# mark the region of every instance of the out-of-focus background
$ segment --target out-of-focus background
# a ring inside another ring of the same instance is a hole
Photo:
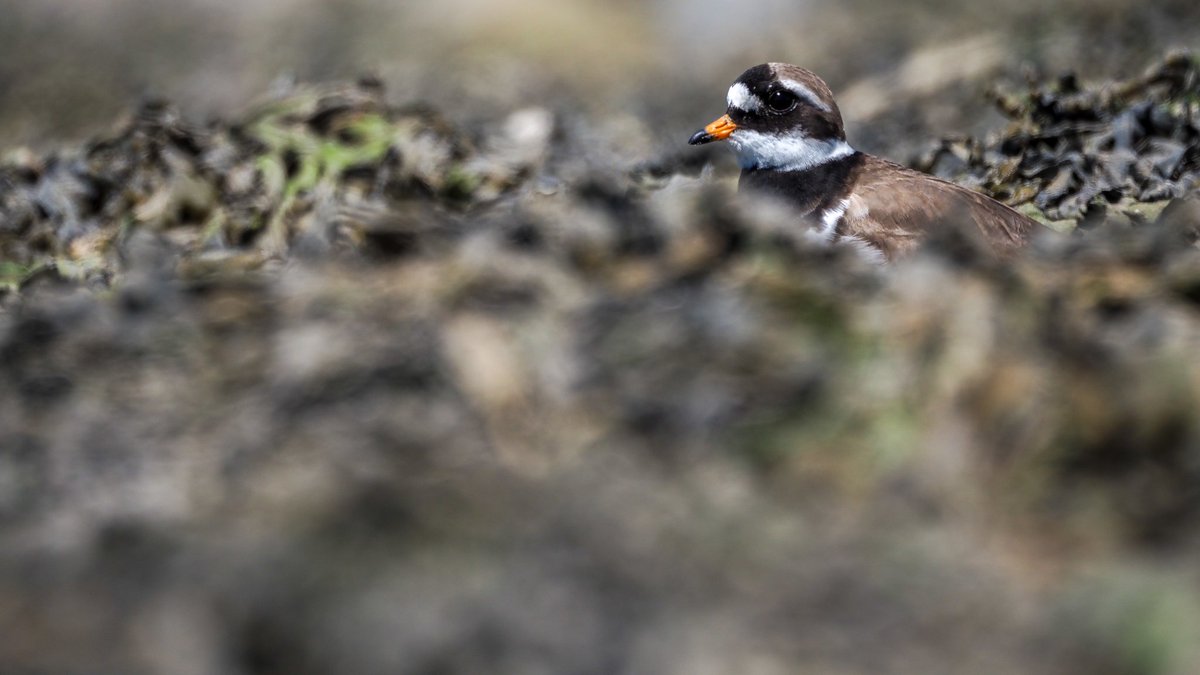
[[[981,95],[985,73],[1019,74],[1023,67],[1106,75],[1139,70],[1152,55],[1197,41],[1200,8],[1186,0],[947,1],[803,0],[747,0],[735,3],[701,0],[610,1],[606,0],[442,0],[435,2],[380,0],[250,0],[234,3],[217,0],[4,0],[0,28],[0,141],[6,147],[76,138],[102,128],[140,96],[164,96],[180,103],[190,116],[227,115],[243,109],[276,78],[345,79],[369,72],[389,83],[394,100],[418,99],[441,106],[451,116],[465,118],[522,103],[640,116],[652,131],[653,149],[679,143],[680,134],[720,111],[725,86],[746,67],[766,60],[804,64],[825,77],[840,95],[845,115],[868,149],[906,146],[904,133],[972,131],[995,124]],[[883,131],[868,122],[890,112],[901,120]],[[920,120],[904,125],[901,114],[921,101]]]

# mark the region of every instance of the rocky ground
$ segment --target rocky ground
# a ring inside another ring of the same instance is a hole
[[[986,137],[930,139],[917,165],[1005,199],[1049,225],[1025,256],[1001,264],[947,232],[912,258],[881,270],[844,251],[814,249],[779,215],[734,198],[730,166],[711,150],[683,150],[634,167],[613,156],[595,122],[534,105],[464,127],[423,106],[395,107],[377,82],[281,89],[232,122],[197,123],[167,103],[148,102],[114,131],[73,150],[11,153],[0,169],[0,663],[6,673],[98,673],[1193,673],[1200,667],[1200,317],[1200,62],[1174,52],[1132,79],[1098,82],[1067,76],[998,88],[993,97],[1010,122]]]

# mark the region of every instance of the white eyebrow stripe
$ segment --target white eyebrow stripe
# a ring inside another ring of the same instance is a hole
[[[831,112],[830,106],[819,98],[810,88],[803,84],[794,80],[788,79],[781,79],[780,84],[799,97],[803,99],[811,105],[825,112]]]
[[[754,96],[745,84],[738,82],[732,85],[729,90],[727,96],[727,101],[728,107],[735,108],[744,112],[753,112],[758,110],[760,106],[758,98]]]

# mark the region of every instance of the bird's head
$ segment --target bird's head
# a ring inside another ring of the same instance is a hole
[[[855,152],[846,142],[842,118],[831,91],[823,80],[810,71],[790,64],[770,63],[749,68],[735,81],[728,91],[726,114],[693,135],[688,142],[693,146],[727,139],[735,151],[743,169],[764,169],[790,171],[801,171]]]

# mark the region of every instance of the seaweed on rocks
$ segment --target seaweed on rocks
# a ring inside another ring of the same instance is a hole
[[[94,141],[78,151],[42,157],[24,154],[0,169],[0,242],[6,283],[19,285],[36,270],[51,267],[77,279],[108,281],[123,270],[120,248],[133,230],[151,230],[171,241],[193,267],[207,269],[219,261],[242,267],[259,265],[297,251],[356,249],[365,242],[387,251],[399,247],[395,214],[430,205],[442,211],[458,212],[481,199],[493,198],[511,185],[518,167],[472,164],[478,158],[469,139],[429,109],[390,107],[378,82],[366,81],[347,86],[299,87],[274,95],[233,124],[187,122],[176,108],[162,101],[147,101],[110,136]]]
[[[985,189],[1025,212],[1062,228],[1097,222],[1107,212],[1137,223],[1153,222],[1168,201],[1195,193],[1200,186],[1200,59],[1189,52],[1176,52],[1165,57],[1137,78],[1114,82],[1085,83],[1070,74],[1051,80],[1033,79],[1025,90],[995,90],[996,105],[1012,122],[1002,131],[984,141],[973,139],[944,139],[918,162],[919,168]]]

